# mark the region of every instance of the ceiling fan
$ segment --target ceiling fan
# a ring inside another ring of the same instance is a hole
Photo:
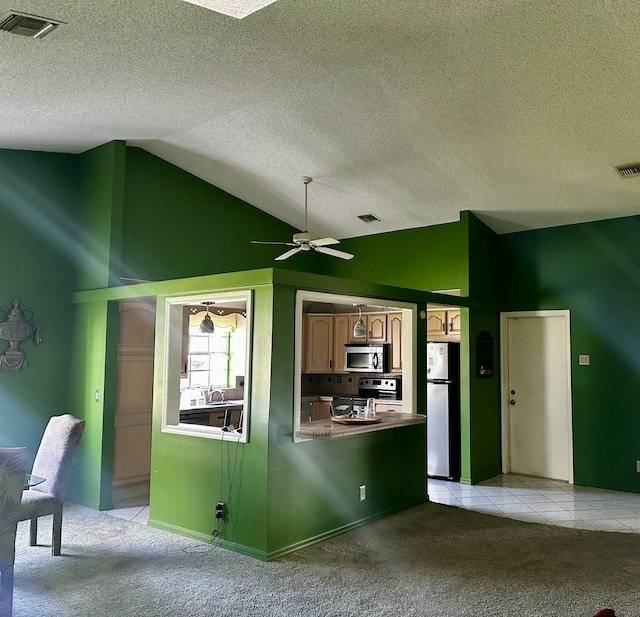
[[[307,186],[313,179],[308,176],[303,176],[302,180],[304,184],[304,231],[293,235],[292,242],[252,241],[255,244],[269,244],[290,246],[294,247],[274,259],[277,260],[284,260],[301,251],[308,251],[312,249],[317,252],[347,260],[353,258],[353,254],[327,247],[330,245],[339,244],[339,240],[330,237],[320,238],[313,234],[307,232]]]

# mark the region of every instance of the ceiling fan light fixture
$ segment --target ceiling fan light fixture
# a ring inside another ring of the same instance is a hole
[[[328,247],[331,245],[339,244],[339,240],[329,237],[319,238],[314,234],[309,233],[307,229],[307,215],[308,211],[307,196],[307,186],[313,179],[308,176],[303,176],[302,180],[304,184],[304,231],[294,234],[291,242],[256,241],[252,239],[251,244],[271,244],[295,247],[274,258],[277,261],[282,261],[300,252],[307,252],[313,249],[316,252],[347,260],[354,258],[353,254],[338,250]]]

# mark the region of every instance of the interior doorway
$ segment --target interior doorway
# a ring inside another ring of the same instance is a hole
[[[573,482],[573,463],[571,409],[570,320],[569,310],[501,313],[502,377],[502,438],[503,472],[520,474]]]

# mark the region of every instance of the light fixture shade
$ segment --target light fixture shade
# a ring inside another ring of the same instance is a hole
[[[353,333],[353,337],[360,337],[364,338],[367,334],[367,329],[362,319],[360,318],[354,323]]]
[[[214,324],[208,312],[207,313],[201,322],[199,328],[202,333],[214,333]]]

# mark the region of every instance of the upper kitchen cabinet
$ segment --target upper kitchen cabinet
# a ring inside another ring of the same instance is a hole
[[[390,371],[396,373],[402,373],[402,313],[398,312],[399,313],[391,313],[387,314],[387,327],[390,346]]]
[[[334,315],[320,315],[314,314],[306,316],[306,336],[304,353],[306,357],[306,373],[325,373],[333,371],[334,327]]]
[[[335,315],[334,320],[334,340],[333,351],[334,359],[333,368],[334,372],[345,372],[345,344],[350,342],[350,335],[353,330],[350,323],[350,317],[347,313],[340,315]]]
[[[361,318],[365,325],[367,334],[362,337],[354,337],[353,334],[354,327],[359,317],[357,314],[349,315],[349,342],[353,343],[366,342],[387,342],[387,314],[369,313],[371,314],[363,314]]]
[[[460,309],[454,308],[449,309],[436,309],[427,311],[427,340],[436,342],[443,341],[460,341],[460,327],[461,313]]]

